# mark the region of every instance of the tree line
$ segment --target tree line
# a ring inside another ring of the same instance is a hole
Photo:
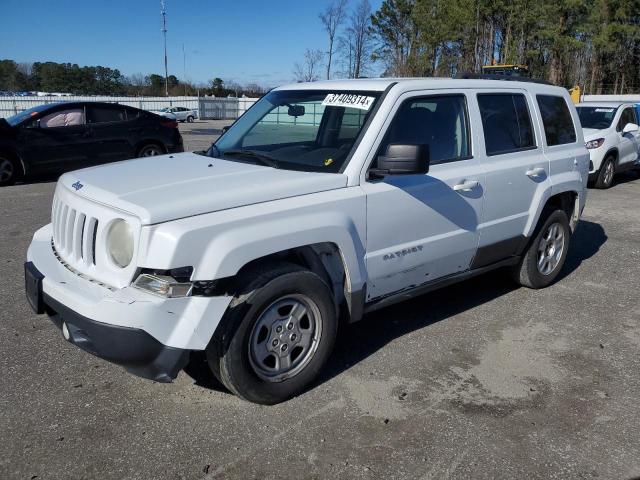
[[[80,66],[76,64],[51,62],[17,63],[11,59],[0,60],[0,91],[17,92],[39,91],[53,93],[69,93],[79,95],[147,96],[165,96],[165,77],[154,73],[146,75],[139,73],[128,76],[123,75],[119,70],[101,66]],[[245,95],[250,97],[261,96],[265,89],[255,84],[242,85],[231,82],[225,83],[221,78],[214,78],[208,84],[198,85],[178,79],[175,75],[168,75],[168,94],[174,96],[214,95],[220,97]]]
[[[373,12],[367,0],[358,0],[350,11],[348,0],[334,0],[320,15],[320,20],[328,39],[326,51],[308,49],[301,63],[295,64],[294,73],[298,80],[340,77],[354,78],[369,75],[373,70],[384,76],[439,76],[452,77],[465,73],[480,73],[481,66],[493,63],[523,64],[528,66],[532,76],[566,87],[580,85],[589,93],[640,93],[640,0],[476,0],[385,0],[377,11]]]

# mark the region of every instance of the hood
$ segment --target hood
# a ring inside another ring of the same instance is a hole
[[[61,177],[60,183],[78,195],[99,203],[122,210],[138,217],[143,224],[154,224],[185,217],[275,200],[345,187],[347,183],[347,176],[340,174],[291,171],[245,163],[235,162],[189,153],[176,154],[142,158],[69,172]]]
[[[584,128],[583,131],[585,141],[587,141],[592,140],[597,138],[601,138],[605,136],[605,130],[586,128]]]

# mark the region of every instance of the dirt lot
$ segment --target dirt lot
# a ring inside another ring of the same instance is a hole
[[[540,292],[514,287],[499,271],[381,311],[345,329],[325,375],[307,394],[275,407],[263,407],[245,403],[204,378],[200,372],[181,373],[174,384],[157,384],[135,377],[66,343],[50,321],[31,312],[23,296],[23,259],[33,231],[48,222],[54,183],[48,181],[0,189],[1,225],[0,367],[3,372],[0,389],[0,479],[96,478],[359,479],[524,478],[630,478],[640,476],[640,299],[640,178],[628,174],[609,191],[590,191],[585,215],[572,241],[569,257],[558,284]],[[189,149],[205,148],[222,125],[203,122],[181,126]]]

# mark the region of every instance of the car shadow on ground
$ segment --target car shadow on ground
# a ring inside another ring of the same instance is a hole
[[[359,323],[342,325],[333,354],[318,380],[308,388],[311,389],[337,376],[370,356],[391,342],[414,331],[421,329],[491,301],[512,291],[519,287],[510,280],[507,270],[500,269],[387,308],[366,315]],[[581,221],[572,238],[568,255],[564,267],[556,281],[561,281],[577,269],[582,263],[595,255],[608,239],[601,225],[587,221]],[[211,374],[203,354],[196,354],[184,371],[194,379],[196,385],[219,391],[228,391]]]
[[[631,171],[627,171],[620,173],[616,174],[613,180],[612,188],[615,188],[615,186],[631,182],[636,181],[640,179],[640,170],[635,170]]]

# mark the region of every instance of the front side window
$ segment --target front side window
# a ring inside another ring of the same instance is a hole
[[[521,94],[497,93],[499,94],[478,94],[477,98],[482,120],[487,155],[496,155],[535,148],[535,144],[532,124],[525,97]]]
[[[606,129],[610,127],[616,114],[617,108],[615,107],[600,107],[578,106],[577,109],[582,128],[599,129]]]
[[[634,109],[627,107],[622,111],[620,119],[617,127],[617,131],[622,131],[627,124],[632,123],[636,124],[636,121]]]
[[[295,170],[328,172],[333,173],[341,171],[356,140],[372,112],[381,92],[338,92],[323,90],[281,90],[268,93],[238,119],[228,131],[216,141],[207,154],[230,160],[263,164],[278,168]]]
[[[40,118],[39,125],[42,128],[50,128],[83,125],[85,124],[84,112],[84,108],[73,108],[71,109],[60,110],[44,116]]]
[[[543,122],[547,144],[549,146],[567,144],[576,142],[576,134],[570,112],[564,98],[558,96],[542,95],[537,95],[537,100]]]
[[[417,98],[405,101],[398,110],[390,126],[379,150],[380,154],[384,154],[389,144],[426,145],[428,150],[430,165],[467,158],[471,155],[468,128],[466,101],[464,95],[445,95]]]

